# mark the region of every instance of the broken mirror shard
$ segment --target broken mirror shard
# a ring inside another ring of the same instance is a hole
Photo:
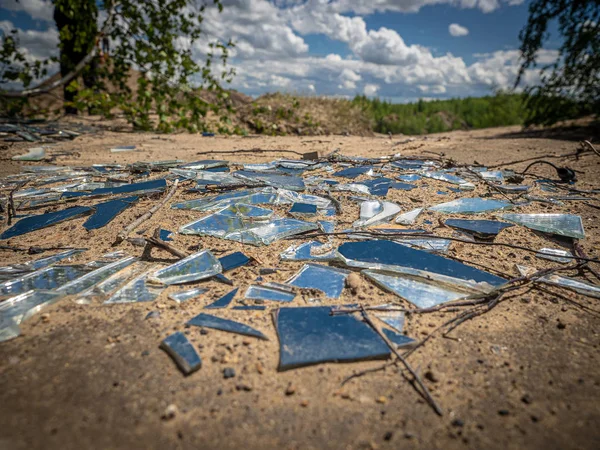
[[[273,287],[265,286],[251,285],[247,290],[244,296],[247,299],[261,300],[281,302],[289,302],[293,301],[295,297],[295,293],[288,290],[280,289]]]
[[[148,281],[156,283],[168,285],[186,283],[209,278],[222,272],[222,268],[220,263],[209,250],[203,250],[181,260],[176,263],[157,271],[148,278]]]
[[[503,201],[491,199],[473,198],[462,198],[453,201],[436,205],[429,208],[430,210],[445,213],[451,213],[474,214],[510,208],[513,206],[511,203]]]
[[[388,340],[398,347],[402,347],[414,344],[416,340],[405,335],[400,333],[397,333],[391,330],[383,328],[382,331]]]
[[[119,146],[111,148],[110,151],[111,153],[130,152],[137,150],[135,145],[130,145],[128,146]]]
[[[393,182],[389,185],[391,189],[395,189],[409,191],[413,189],[417,188],[417,186],[413,184],[398,182]]]
[[[567,214],[503,214],[501,217],[506,220],[537,231],[569,237],[577,239],[585,239],[585,234],[581,218],[580,216]]]
[[[487,220],[474,220],[452,219],[446,219],[445,225],[471,234],[482,239],[492,239],[504,229],[515,225],[499,221]]]
[[[386,343],[370,326],[351,315],[330,315],[331,307],[302,307],[296,308],[284,307],[278,309],[275,313],[275,322],[280,344],[280,358],[278,370],[282,371],[327,362],[348,362],[364,360],[385,359],[389,357],[390,351]]]
[[[94,205],[95,212],[91,215],[83,225],[86,230],[90,230],[100,228],[106,225],[116,217],[120,213],[137,201],[138,197],[134,196],[125,198],[113,200],[106,202]]]
[[[66,295],[78,294],[104,280],[138,260],[134,257],[127,257],[102,266],[74,280],[63,285],[56,289],[56,292]]]
[[[424,250],[424,251],[440,253],[447,253],[451,245],[451,241],[447,239],[427,239],[409,238],[407,239],[391,239],[395,242],[411,247],[416,247]]]
[[[179,303],[195,298],[209,291],[209,288],[192,288],[194,289],[185,290],[174,292],[168,295],[168,299],[169,298]]]
[[[315,241],[311,241],[300,244],[290,246],[279,255],[282,260],[295,260],[299,261],[308,260],[316,260],[327,261],[336,259],[336,250],[329,244],[325,244]]]
[[[266,306],[262,305],[240,305],[232,307],[232,310],[244,310],[251,311],[255,310],[258,311],[262,311],[266,310]]]
[[[400,207],[393,203],[385,201],[366,201],[361,204],[360,219],[353,223],[353,227],[365,227],[388,222],[400,211]]]
[[[356,167],[352,167],[341,170],[334,173],[333,172],[333,176],[343,177],[352,179],[357,177],[368,172],[372,169],[372,166],[358,166]]]
[[[336,223],[335,221],[317,221],[318,224],[323,232],[328,233],[334,233],[335,229]]]
[[[219,214],[230,217],[237,217],[251,221],[261,221],[268,220],[273,214],[273,210],[251,205],[240,203],[235,203],[222,210],[218,211],[218,215]]]
[[[259,189],[251,189],[225,193],[209,197],[204,197],[199,199],[191,200],[170,205],[174,209],[188,209],[202,211],[211,211],[220,210],[235,203],[252,204],[265,204],[274,203],[277,196],[277,191],[271,187]]]
[[[224,238],[247,244],[259,246],[262,245],[268,245],[280,239],[290,236],[314,230],[318,230],[318,225],[314,223],[294,219],[282,218],[276,218],[267,223],[248,230],[238,231],[227,234]]]
[[[173,235],[173,232],[169,230],[164,229],[160,229],[159,232],[159,238],[164,241],[172,241],[174,240],[170,237]]]
[[[414,224],[414,223],[423,210],[424,208],[420,207],[422,208],[417,208],[402,214],[398,215],[395,221],[396,223],[404,225],[410,225]]]
[[[390,187],[392,180],[388,178],[380,177],[382,178],[377,178],[370,180],[360,182],[361,185],[367,186],[370,194],[376,196],[386,196]]]
[[[552,285],[563,287],[594,298],[600,298],[600,286],[585,282],[580,281],[569,277],[561,276],[554,274],[547,275],[537,278],[537,281]],[[532,276],[536,271],[536,269],[532,267],[516,265],[518,270],[522,276]]]
[[[204,327],[254,337],[266,340],[269,340],[263,333],[247,325],[241,323],[207,314],[201,313],[189,321],[188,324],[200,327]]]
[[[486,292],[505,283],[506,280],[492,274],[441,256],[405,246],[388,240],[366,240],[355,242],[348,242],[339,246],[338,253],[347,266],[371,269],[386,270],[419,277],[428,278]]]
[[[404,313],[400,311],[386,311],[384,312],[378,312],[374,313],[375,317],[376,317],[399,333],[401,333],[403,329],[405,318]]]
[[[404,174],[406,175],[401,175],[397,176],[397,180],[398,179],[405,182],[412,182],[420,180],[422,178],[420,175],[416,174]]]
[[[346,279],[351,271],[315,264],[305,264],[298,273],[285,283],[299,288],[316,289],[324,293],[328,298],[339,298],[344,288]]]
[[[239,289],[240,288],[236,288],[224,295],[220,298],[214,302],[206,306],[205,305],[205,309],[216,309],[225,308],[230,304],[237,293]]]
[[[153,268],[136,277],[116,292],[104,303],[107,304],[126,303],[147,302],[155,300],[158,296],[164,290],[164,286],[153,285],[147,282],[149,275],[155,271],[155,268]]]
[[[20,335],[20,324],[35,314],[39,313],[43,308],[59,300],[62,296],[53,291],[32,290],[8,299],[0,303],[0,342],[15,338]]]
[[[537,254],[536,252],[536,257],[553,261],[561,263],[568,263],[573,260],[573,256],[571,252],[566,250],[547,248],[542,248]]]
[[[249,263],[251,259],[241,252],[235,252],[228,255],[219,258],[219,261],[222,267],[222,271],[225,272],[232,270],[236,268],[241,267]]]
[[[524,185],[497,185],[496,187],[499,191],[507,193],[519,193],[528,192],[531,187],[532,186]]]
[[[82,276],[91,271],[84,266],[50,266],[25,275],[21,277],[9,280],[0,284],[0,295],[13,295],[22,293],[33,289],[52,290]]]
[[[155,180],[137,183],[126,184],[114,187],[98,188],[88,192],[73,192],[69,191],[63,193],[62,197],[66,198],[88,196],[114,195],[125,194],[139,194],[153,192],[159,192],[165,189],[167,184],[165,179],[159,179]]]
[[[307,217],[313,216],[317,214],[317,206],[313,204],[301,203],[294,203],[288,212],[294,216]]]
[[[23,263],[0,268],[0,279],[12,278],[21,274],[44,268],[63,260],[69,258],[85,251],[85,249],[71,249],[58,253],[54,255]]]
[[[76,206],[64,210],[38,215],[26,217],[20,220],[13,226],[0,235],[0,239],[7,239],[24,234],[28,233],[47,227],[80,217],[90,213],[94,210],[90,207]]]
[[[243,170],[233,172],[233,176],[240,178],[242,180],[248,180],[255,183],[261,184],[265,184],[269,186],[291,190],[298,191],[302,191],[306,188],[303,179],[299,177],[268,172],[255,172]]]
[[[449,173],[443,172],[423,172],[423,176],[434,179],[447,182],[453,184],[458,185],[464,190],[469,190],[474,189],[475,186],[471,183],[467,182],[467,180],[461,178],[455,175]]]
[[[138,275],[148,267],[145,264],[140,262],[136,262],[115,273],[99,283],[80,293],[74,303],[83,304],[91,304],[94,298],[98,297],[104,300],[122,286],[129,280]]]
[[[202,364],[201,359],[192,344],[182,332],[176,332],[163,340],[160,345],[160,348],[166,352],[175,362],[184,375],[188,375],[200,369]]]
[[[364,270],[362,273],[378,285],[384,289],[395,294],[401,298],[410,302],[419,308],[427,308],[469,296],[469,292],[461,291],[451,286],[428,281],[424,278],[411,277],[392,272],[373,270]]]

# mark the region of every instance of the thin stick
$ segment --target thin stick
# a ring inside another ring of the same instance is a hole
[[[421,389],[423,394],[430,405],[438,415],[442,416],[443,414],[442,409],[432,396],[423,381],[406,360],[397,350],[394,344],[390,342],[384,334],[379,330],[370,317],[365,309],[362,309],[362,314],[365,320],[379,335],[402,363],[412,376],[413,377],[413,381],[417,383]]]
[[[585,266],[599,281],[600,279],[600,273],[593,268],[589,262],[589,258],[590,259],[582,247],[579,243],[574,241],[573,245],[573,249],[574,253],[577,257],[578,260],[586,260]]]
[[[176,191],[178,186],[179,181],[177,178],[171,188],[171,189],[161,202],[160,202],[143,215],[119,232],[113,245],[114,246],[119,244],[126,239],[128,235],[140,225],[144,222],[149,219],[163,206],[172,198]]]
[[[162,249],[181,259],[186,258],[189,254],[156,237],[145,238],[147,244],[152,247],[157,247]]]
[[[205,151],[196,153],[197,155],[216,154],[228,154],[249,153],[288,153],[302,156],[305,154],[300,152],[291,150],[269,149],[261,149],[255,148],[257,149],[249,149],[227,150],[217,150]]]
[[[588,146],[588,148],[592,150],[596,155],[600,156],[600,152],[592,145],[590,141],[586,140],[585,140],[580,143]]]

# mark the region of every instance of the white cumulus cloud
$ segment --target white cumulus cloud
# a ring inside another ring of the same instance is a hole
[[[450,24],[448,29],[451,36],[458,37],[465,36],[469,34],[469,30],[467,28],[455,23],[451,23],[453,24]]]

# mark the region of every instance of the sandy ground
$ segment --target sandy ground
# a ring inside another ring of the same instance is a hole
[[[166,297],[178,287],[168,288],[155,302],[124,305],[80,305],[67,298],[22,324],[22,336],[0,345],[0,449],[170,448],[300,448],[419,448],[424,449],[495,448],[600,449],[600,419],[599,320],[597,300],[558,289],[516,291],[489,313],[464,324],[445,338],[438,333],[408,359],[444,410],[439,418],[416,392],[397,366],[366,375],[341,386],[341,382],[352,373],[380,366],[381,362],[326,364],[278,373],[278,341],[269,311],[219,311],[218,315],[242,321],[266,333],[268,342],[212,330],[202,335],[199,328],[185,328],[183,324],[230,287],[211,281],[203,284],[212,289],[204,297],[179,305]],[[167,136],[102,132],[54,146],[49,153],[76,152],[56,159],[56,163],[73,166],[168,159],[197,160],[212,157],[251,162],[298,156],[283,150],[328,152],[338,148],[343,154],[369,156],[393,154],[427,155],[427,151],[442,152],[460,162],[492,164],[534,157],[569,154],[576,150],[579,142],[519,133],[518,127],[435,135],[398,145],[404,137],[231,137]],[[111,250],[117,232],[157,201],[149,198],[123,213],[105,228],[86,233],[80,219],[8,240],[10,245],[27,246],[67,245],[91,249],[73,261],[86,262]],[[263,278],[283,282],[303,265],[279,261],[278,254],[295,241],[280,241],[262,249],[212,238],[177,235],[173,244],[182,249],[210,248],[218,257],[238,249],[262,262],[227,273],[242,293],[257,277],[259,267],[277,267],[281,271]],[[550,268],[556,263],[535,258],[531,253],[504,248],[454,244],[449,255],[508,277],[517,277],[515,263]],[[200,371],[185,378],[159,346],[160,340],[175,331],[184,331],[198,349],[204,363]],[[564,207],[540,203],[520,208],[519,212],[570,212],[582,216],[587,235],[581,244],[591,257],[599,257],[598,209],[571,201]],[[429,189],[390,192],[388,199],[407,209],[459,198],[444,183],[428,180]],[[600,158],[589,154],[578,159],[555,158],[551,161],[580,170],[578,188],[598,187]],[[355,296],[347,288],[340,299],[326,304],[402,302],[363,279]],[[173,230],[203,214],[164,208],[139,229],[148,235],[158,226]],[[409,316],[404,327],[408,335],[422,340],[456,313]],[[518,226],[503,231],[496,241],[522,245],[532,248],[557,247],[545,238]],[[20,172],[20,166],[8,158],[30,146],[17,145],[2,149],[1,175]],[[452,231],[439,227],[441,215],[423,215],[417,224],[444,236]],[[358,218],[358,206],[351,206],[337,217],[339,230]],[[1,250],[3,264],[27,261],[32,256]],[[137,144],[139,152],[110,154],[110,146]],[[206,155],[207,151],[260,148],[253,153]],[[157,262],[174,262],[173,256],[155,249],[152,255]],[[125,242],[117,247],[139,257],[141,249]],[[178,411],[170,421],[162,417],[168,405],[175,405]],[[236,376],[225,380],[221,372],[228,367],[235,368]],[[538,167],[534,173],[554,177],[551,168]],[[196,197],[179,191],[173,201]],[[160,311],[159,318],[144,320],[149,311]],[[301,294],[295,302],[300,306],[309,295]],[[478,187],[476,195],[487,194],[486,187]],[[526,162],[510,166],[522,170]],[[448,195],[434,194],[443,189]]]

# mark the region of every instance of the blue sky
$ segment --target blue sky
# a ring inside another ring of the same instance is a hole
[[[518,33],[527,21],[528,1],[520,0],[224,0],[224,12],[220,14],[213,8],[207,9],[204,26],[207,39],[234,39],[237,45],[230,63],[238,72],[232,87],[251,95],[259,95],[266,92],[283,91],[301,94],[349,97],[359,94],[378,96],[400,102],[413,101],[419,98],[443,98],[487,95],[495,89],[511,87],[518,69]],[[22,42],[32,58],[47,57],[56,51],[57,34],[52,21],[52,4],[45,0],[0,0],[0,29],[18,28],[21,32]],[[541,55],[542,60],[548,61],[555,57],[558,43],[550,40]],[[194,46],[194,55],[201,60],[208,50],[205,39]],[[532,70],[526,76],[527,83],[536,83],[539,74]]]

